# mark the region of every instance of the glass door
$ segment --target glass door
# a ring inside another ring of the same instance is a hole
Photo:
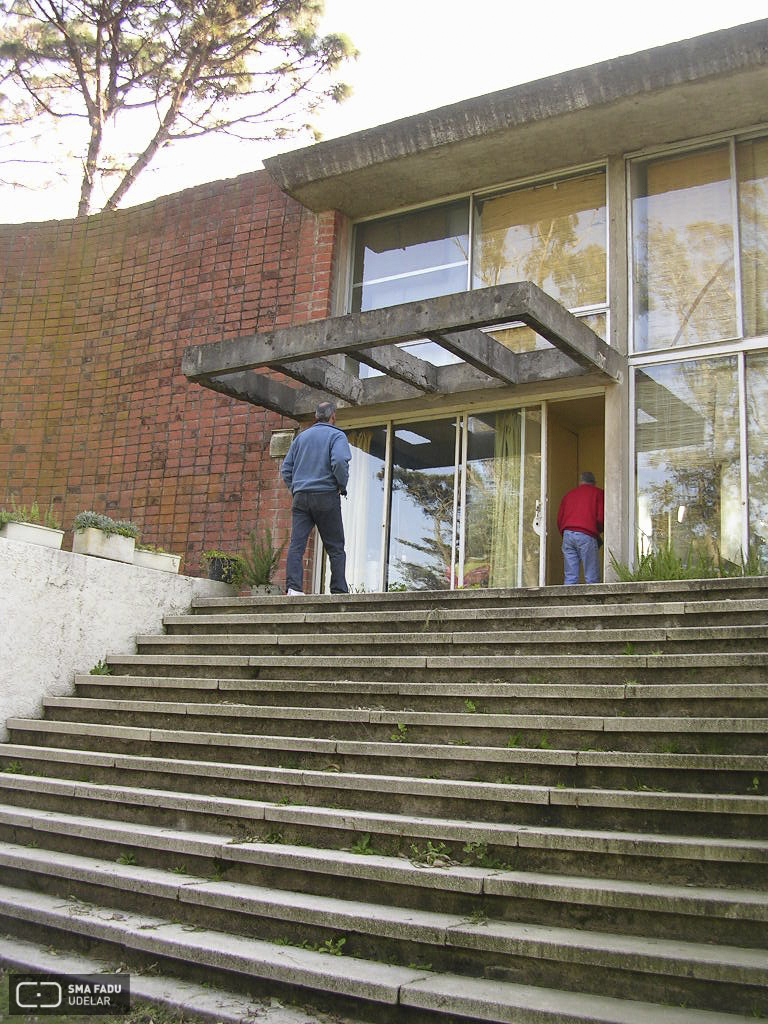
[[[540,578],[540,552],[542,540],[541,484],[542,420],[541,408],[529,408],[466,416],[465,477],[463,492],[463,524],[457,585],[467,587],[523,587],[538,586]]]

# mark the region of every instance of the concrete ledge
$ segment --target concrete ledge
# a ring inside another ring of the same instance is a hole
[[[0,539],[0,673],[0,738],[7,739],[6,718],[13,716],[40,716],[44,697],[73,693],[74,673],[88,670],[109,652],[129,652],[135,649],[134,638],[138,632],[161,631],[164,614],[187,611],[196,599],[223,597],[232,591],[227,585],[25,543]]]

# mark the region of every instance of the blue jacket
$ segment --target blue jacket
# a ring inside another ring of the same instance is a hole
[[[348,480],[351,453],[345,432],[329,423],[320,421],[295,436],[280,470],[282,478],[293,494],[302,491],[345,493]]]

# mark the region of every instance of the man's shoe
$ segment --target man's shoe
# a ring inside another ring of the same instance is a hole
[[[289,588],[287,592],[287,596],[305,596],[303,591],[293,589]]]

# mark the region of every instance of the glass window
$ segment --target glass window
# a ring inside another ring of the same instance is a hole
[[[452,567],[455,563],[454,548],[454,518],[458,423],[454,418],[413,423],[394,428],[388,574],[388,590],[437,590],[450,588]]]
[[[735,338],[738,333],[735,294],[734,243],[729,145],[722,145],[711,149],[633,164],[632,171],[633,262],[634,346],[638,351]]]
[[[747,428],[749,480],[749,537],[750,551],[760,558],[762,572],[768,572],[768,351],[757,354],[748,354],[746,358]]]
[[[495,339],[512,351],[517,353],[554,348],[551,343],[536,333],[533,329],[523,325],[518,325],[494,330],[489,332]],[[586,314],[580,317],[602,340],[607,341],[607,317],[605,313]]]
[[[768,333],[768,138],[740,143],[737,147],[737,159],[739,190],[739,208],[742,263],[742,286],[745,336],[752,337]]]
[[[378,592],[381,588],[382,550],[382,535],[385,518],[385,501],[384,486],[387,430],[386,425],[349,431],[347,435],[352,455],[350,466],[350,486],[347,499],[342,499],[342,517],[344,525],[347,557],[346,576],[351,591]],[[326,559],[326,582],[330,585],[330,568]]]
[[[720,557],[740,566],[742,543],[742,503],[740,469],[739,409],[737,381],[737,356],[717,359],[698,359],[636,370],[636,423],[637,545],[640,553],[669,546],[683,559],[699,555],[716,562]]]
[[[477,199],[475,205],[475,236],[473,256],[473,287],[477,288],[518,281],[531,281],[568,308],[604,303],[606,299],[606,266],[607,250],[605,173],[601,171],[515,190],[490,198]]]
[[[355,232],[352,312],[363,311],[467,290],[469,231],[469,201],[465,199],[453,203],[424,209],[358,225]]]

